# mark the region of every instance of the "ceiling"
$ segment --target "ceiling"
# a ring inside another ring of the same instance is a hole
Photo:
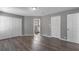
[[[63,11],[71,10],[77,8],[75,7],[40,7],[36,10],[32,10],[32,8],[30,7],[0,7],[0,11],[1,11],[14,14],[18,15],[27,16],[45,16],[46,15],[55,13]]]

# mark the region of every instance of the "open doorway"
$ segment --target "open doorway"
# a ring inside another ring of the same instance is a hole
[[[36,18],[34,19],[33,20],[33,34],[36,35],[40,35],[40,19]]]

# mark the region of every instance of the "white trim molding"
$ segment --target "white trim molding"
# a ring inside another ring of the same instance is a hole
[[[23,34],[25,35],[21,35],[24,36],[33,36],[33,34]]]

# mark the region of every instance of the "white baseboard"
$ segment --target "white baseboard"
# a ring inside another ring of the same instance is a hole
[[[33,36],[33,34],[23,34],[25,35],[21,35],[24,36]]]
[[[17,35],[13,36],[1,37],[0,40],[11,38],[21,36],[33,36],[33,34],[28,34],[30,35]]]
[[[75,43],[79,44],[79,42],[73,42],[66,40],[68,39],[58,38],[61,40],[73,43]],[[52,36],[45,35],[41,35],[41,36],[50,37],[51,39]]]
[[[51,39],[52,36],[45,35],[41,35],[41,36],[50,37]],[[59,38],[58,39],[62,40],[67,41],[67,39]]]
[[[40,35],[43,36],[47,37],[51,37],[53,36],[44,35]]]
[[[63,41],[72,42],[70,43],[75,43],[79,44],[79,42],[75,42],[69,41],[66,39],[62,39]]]
[[[17,36],[8,36],[6,37],[1,37],[0,40],[11,38],[15,37],[19,37]]]
[[[67,41],[67,39],[59,38],[62,40]]]

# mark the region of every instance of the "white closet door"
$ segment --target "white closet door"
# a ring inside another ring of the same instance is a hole
[[[8,16],[0,15],[0,39],[3,39],[11,37],[20,36],[22,35],[22,18],[12,16]]]
[[[79,43],[79,13],[74,13],[76,14],[71,14],[67,15],[67,40],[71,42]]]
[[[53,37],[60,38],[61,36],[60,31],[61,31],[60,27],[61,29],[61,22],[60,24],[61,20],[61,17],[59,16],[54,16],[56,17],[51,17],[51,36]]]
[[[67,15],[67,40],[69,41],[73,41],[73,20],[75,15],[73,14],[69,14],[71,15]]]

